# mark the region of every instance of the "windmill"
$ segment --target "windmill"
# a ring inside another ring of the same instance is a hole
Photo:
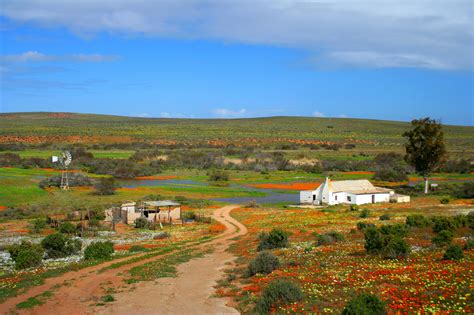
[[[67,170],[70,163],[71,163],[72,159],[71,153],[68,151],[63,151],[61,156],[52,156],[52,162],[54,163],[59,162],[61,165],[63,169],[61,176],[61,181],[60,188],[63,190],[69,190],[68,174]]]

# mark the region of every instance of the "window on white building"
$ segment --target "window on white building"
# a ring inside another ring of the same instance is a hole
[[[347,201],[351,201],[351,197],[349,196],[347,196]]]

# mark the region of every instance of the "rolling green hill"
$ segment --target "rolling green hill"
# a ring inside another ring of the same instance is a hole
[[[51,143],[84,143],[88,144],[145,142],[158,144],[171,144],[204,145],[218,147],[223,147],[230,144],[238,146],[271,146],[284,143],[306,144],[337,143],[343,144],[354,143],[358,148],[379,146],[398,148],[403,142],[402,134],[411,124],[404,122],[341,118],[279,117],[239,119],[188,119],[142,118],[87,114],[61,113],[9,113],[0,115],[0,143],[23,143],[28,144]],[[444,128],[448,146],[451,151],[464,152],[469,155],[474,151],[474,127],[445,125]]]

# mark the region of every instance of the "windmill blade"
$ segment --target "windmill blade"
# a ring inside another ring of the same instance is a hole
[[[63,160],[62,158],[63,162],[62,163],[66,166],[67,166],[71,163],[72,159],[72,156],[70,152],[68,151],[64,151],[63,154]]]

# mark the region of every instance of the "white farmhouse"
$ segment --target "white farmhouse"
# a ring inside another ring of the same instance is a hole
[[[307,204],[319,205],[324,204],[332,205],[341,204],[354,204],[358,205],[371,203],[388,202],[409,202],[411,197],[395,194],[394,190],[374,186],[367,180],[349,180],[333,181],[328,178],[316,190],[300,191],[300,204]]]

